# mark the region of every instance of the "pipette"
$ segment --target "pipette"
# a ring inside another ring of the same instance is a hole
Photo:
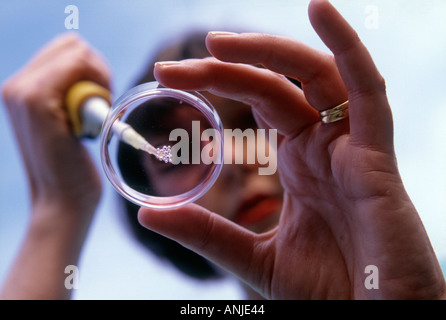
[[[95,138],[99,135],[102,125],[106,118],[110,110],[111,101],[110,92],[101,86],[91,81],[80,81],[73,85],[68,91],[66,95],[66,105],[68,113],[74,132],[77,137],[82,137]],[[161,148],[156,148],[149,143],[146,139],[137,132],[128,124],[118,120],[113,123],[112,129],[113,133],[117,135],[119,139],[136,149],[144,151],[154,156],[160,161],[167,163],[172,161],[171,146],[165,146]]]

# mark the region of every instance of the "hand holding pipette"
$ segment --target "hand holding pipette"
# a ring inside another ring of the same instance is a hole
[[[66,106],[73,128],[74,133],[79,137],[83,137],[96,138],[99,134],[102,126],[109,112],[111,103],[110,92],[106,89],[95,83],[90,81],[80,81],[73,85],[69,90],[66,96]],[[164,146],[161,148],[156,148],[149,143],[146,139],[137,132],[128,124],[117,120],[112,127],[112,131],[118,136],[120,140],[130,145],[136,149],[144,151],[155,156],[157,159],[166,163],[171,161],[171,150],[170,146]]]

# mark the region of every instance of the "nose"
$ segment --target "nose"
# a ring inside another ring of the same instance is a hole
[[[277,139],[277,134],[270,135],[270,142],[266,138],[264,133],[260,128],[255,131],[252,129],[248,129],[243,132],[234,130],[230,135],[225,129],[224,152],[224,164],[233,164],[242,166],[243,169],[248,172],[255,170],[257,170],[259,174],[263,175],[262,172],[267,172],[264,167],[273,168],[268,174],[274,174],[277,166],[276,149],[277,144],[273,144]]]

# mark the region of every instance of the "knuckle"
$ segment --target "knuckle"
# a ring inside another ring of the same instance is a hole
[[[76,47],[74,51],[73,49],[73,54],[75,58],[81,61],[88,61],[88,60],[91,55],[91,50],[87,44],[83,42],[79,42]]]
[[[62,50],[67,50],[72,51],[77,48],[83,47],[87,47],[88,45],[87,43],[79,34],[75,33],[66,33],[59,37],[61,38],[56,39],[56,42],[60,42],[61,44],[60,46]]]
[[[61,50],[61,54],[68,57],[67,62],[76,63],[77,60],[84,60],[88,59],[91,55],[92,50],[91,50],[90,46],[82,37],[75,33],[69,33],[64,35],[62,41],[64,41],[65,46],[62,46]]]
[[[42,90],[42,86],[40,81],[35,80],[31,80],[24,74],[20,74],[15,76],[8,80],[4,85],[2,89],[2,94],[7,107],[10,108],[29,108],[37,103],[41,100],[45,90]]]
[[[68,43],[77,43],[83,41],[82,37],[77,33],[73,32],[69,32],[63,35],[63,39]]]
[[[86,44],[81,43],[75,47],[75,49],[70,52],[68,61],[70,63],[66,66],[68,70],[69,69],[72,74],[78,74],[80,75],[88,72],[89,71],[92,58],[92,53],[90,49]]]
[[[13,81],[9,80],[2,84],[1,92],[2,96],[6,103],[8,103],[11,97],[12,93],[12,82]]]
[[[20,79],[17,79],[17,76],[14,76],[6,81],[2,86],[1,91],[1,93],[7,107],[9,107],[16,103],[19,98],[22,95],[18,94],[23,90],[21,90]]]
[[[334,56],[329,54],[322,54],[320,59],[318,60],[318,64],[314,66],[313,70],[313,74],[311,76],[312,79],[324,79],[327,77],[327,73],[330,77],[335,78],[339,76],[338,69],[335,60]]]
[[[376,90],[380,92],[385,93],[386,91],[386,82],[384,78],[380,73],[376,79]]]
[[[349,95],[352,99],[367,98],[371,98],[379,96],[386,96],[386,83],[384,78],[380,75],[372,77],[370,77],[366,83],[362,83],[361,85],[350,90]]]
[[[204,222],[205,228],[203,228],[203,232],[200,238],[199,242],[197,246],[198,248],[203,249],[207,247],[211,242],[213,232],[215,225],[215,217],[212,215],[208,215],[206,221]]]
[[[26,90],[23,90],[23,93],[19,99],[21,101],[18,101],[20,105],[22,105],[26,107],[29,107],[35,104],[41,99],[41,91],[39,90],[34,86]]]
[[[55,37],[53,42],[57,44],[64,44],[69,45],[79,40],[80,38],[80,37],[77,33],[71,32],[66,32],[68,33],[64,33]]]
[[[214,218],[210,215],[209,215],[206,226],[205,231],[202,236],[201,241],[201,247],[207,247],[207,246],[210,242],[211,237],[214,224]]]

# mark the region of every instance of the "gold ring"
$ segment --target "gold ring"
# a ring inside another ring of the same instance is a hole
[[[348,108],[349,99],[347,101],[332,108],[322,111],[319,112],[321,119],[322,122],[326,124],[338,121],[348,117],[349,113]]]

